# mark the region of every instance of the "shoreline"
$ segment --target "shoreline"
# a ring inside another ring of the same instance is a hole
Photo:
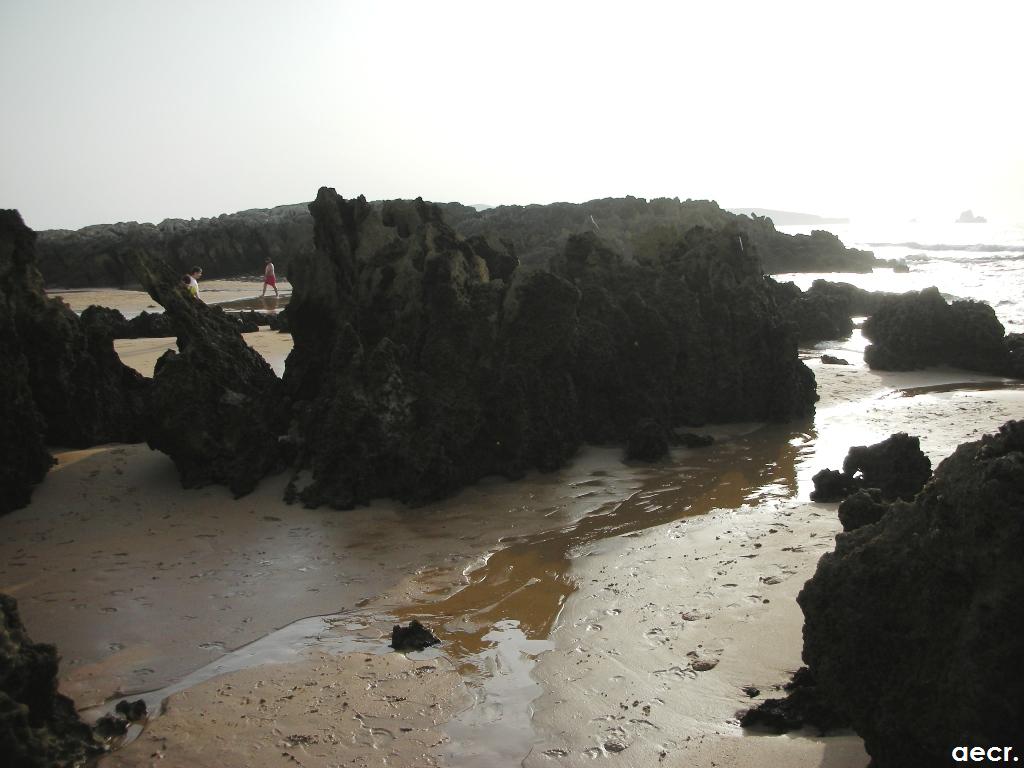
[[[223,487],[182,491],[169,458],[136,444],[60,453],[60,462],[36,491],[32,505],[0,519],[0,588],[19,598],[25,623],[36,642],[56,642],[62,654],[61,689],[85,710],[107,699],[166,687],[309,615],[336,618],[281,655],[176,692],[136,741],[103,760],[103,765],[147,765],[158,751],[163,765],[224,765],[224,749],[258,749],[269,765],[289,750],[307,765],[319,765],[332,738],[357,742],[351,758],[364,763],[469,765],[515,763],[572,765],[612,753],[638,766],[686,753],[688,764],[863,767],[867,762],[857,737],[753,736],[738,729],[734,712],[752,703],[739,688],[756,684],[765,696],[799,664],[801,616],[793,598],[839,530],[834,504],[807,504],[810,474],[845,456],[848,447],[902,430],[919,433],[933,464],[958,444],[1024,412],[1024,392],[1000,379],[951,370],[891,374],[816,362],[823,346],[801,351],[817,376],[822,397],[814,423],[731,429],[710,453],[678,451],[664,464],[638,467],[621,464],[619,449],[586,448],[564,470],[511,482],[487,479],[444,502],[412,511],[386,501],[346,513],[288,507],[281,499],[285,476],[268,477],[252,495],[234,501]],[[419,663],[435,665],[443,684],[431,702],[444,713],[421,727],[402,725],[418,715],[368,689],[345,706],[320,700],[323,718],[305,715],[306,730],[283,734],[304,712],[283,700],[271,715],[260,709],[255,684],[329,690],[315,680],[359,670],[405,701],[427,702],[432,693],[414,673]],[[420,617],[444,640],[441,650],[418,658],[383,652],[391,622]],[[136,350],[117,350],[132,367],[148,365],[174,340],[139,339]],[[263,330],[245,339],[283,366],[290,338]],[[240,729],[210,715],[220,712],[250,724]],[[710,669],[695,671],[694,660],[715,661]],[[339,721],[360,728],[340,736]]]

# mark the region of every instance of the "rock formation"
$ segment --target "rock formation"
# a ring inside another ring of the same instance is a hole
[[[715,421],[794,418],[813,410],[813,375],[797,360],[795,341],[763,282],[761,266],[741,231],[692,230],[636,265],[593,235],[571,236],[547,269],[515,268],[506,279],[493,279],[486,259],[447,225],[439,207],[420,201],[396,201],[379,207],[323,189],[310,207],[316,223],[317,253],[296,260],[292,265],[293,299],[287,311],[295,345],[288,361],[283,387],[297,445],[296,470],[308,470],[311,481],[296,479],[296,493],[304,503],[348,507],[382,495],[417,503],[442,496],[489,473],[517,477],[530,468],[555,469],[585,441],[623,444],[648,419],[667,435],[674,427]]]
[[[132,223],[93,225],[76,231],[54,230],[39,233],[38,253],[39,267],[48,285],[68,288],[90,286],[124,286],[135,282],[131,253],[141,248],[169,264],[174,272],[182,274],[193,265],[202,265],[206,279],[231,276],[262,274],[265,256],[273,259],[279,275],[286,275],[292,257],[312,250],[312,227],[306,204],[297,204],[247,211],[199,220],[168,219],[157,225]]]
[[[249,492],[263,476],[281,464],[281,441],[287,417],[273,406],[279,381],[266,361],[241,339],[238,325],[221,310],[191,298],[181,287],[178,275],[165,263],[143,250],[136,250],[124,255],[150,296],[164,308],[177,331],[178,351],[169,350],[157,360],[149,396],[146,438],[151,447],[167,453],[177,465],[184,487],[197,487],[211,482],[226,484],[237,496]]]
[[[885,299],[875,313],[864,323],[863,334],[872,344],[865,349],[865,360],[870,367],[885,370],[911,370],[937,365],[948,365],[969,370],[999,374],[1011,372],[1010,350],[1004,336],[1004,329],[990,306],[981,302],[966,300],[947,303],[935,287]]]
[[[103,322],[83,323],[61,300],[46,298],[35,262],[35,234],[26,227],[16,211],[0,211],[0,317],[4,331],[0,339],[0,415],[3,419],[3,437],[0,441],[0,472],[5,490],[0,496],[0,512],[23,506],[29,499],[31,486],[42,478],[52,462],[45,445],[81,447],[107,442],[136,442],[141,437],[146,383],[143,377],[120,362]]]
[[[895,433],[885,440],[871,446],[852,446],[844,460],[842,472],[826,469],[819,472],[812,478],[815,488],[811,495],[812,500],[821,502],[838,501],[862,488],[877,489],[884,500],[904,499],[911,500],[931,477],[931,462],[921,451],[919,438],[902,433]]]
[[[593,233],[628,261],[643,261],[696,225],[716,230],[731,227],[744,234],[746,243],[757,251],[766,272],[837,271],[869,272],[876,265],[887,265],[868,252],[845,248],[835,235],[820,230],[808,235],[788,235],[777,231],[770,218],[741,216],[722,210],[715,202],[671,199],[646,200],[628,197],[590,201],[582,204],[557,203],[549,205],[502,206],[481,211],[454,202],[440,205],[448,226],[468,240],[476,254],[486,262],[492,279],[507,280],[520,261],[530,265],[546,264],[548,259],[562,252],[569,236]],[[314,224],[305,204],[249,211],[202,220],[166,220],[158,225],[130,223],[95,225],[74,232],[57,230],[40,233],[39,264],[48,285],[66,287],[126,285],[135,281],[129,254],[140,247],[168,263],[179,274],[195,263],[203,266],[206,278],[260,274],[265,256],[272,257],[280,275],[290,275],[291,260],[312,254],[314,246]],[[371,205],[378,210],[388,203],[378,202]]]
[[[853,724],[878,768],[951,765],[950,752],[955,745],[1020,747],[1024,710],[1024,692],[1016,675],[1024,648],[1024,558],[1024,422],[1009,422],[995,435],[962,445],[936,468],[934,477],[912,503],[895,502],[877,522],[837,536],[836,552],[824,555],[798,598],[805,615],[803,656],[830,705]]]
[[[72,701],[58,693],[58,658],[56,649],[51,645],[33,643],[22,625],[14,598],[0,593],[0,751],[5,765],[15,768],[69,768],[84,764],[86,759],[100,751],[93,740],[90,728],[80,721]]]
[[[850,531],[878,521],[889,508],[888,504],[883,502],[881,493],[877,488],[859,490],[842,501],[838,508],[838,516],[844,531]]]
[[[975,215],[971,209],[967,209],[961,213],[955,223],[987,223],[987,219],[984,217],[979,215]]]
[[[796,325],[799,340],[803,343],[808,343],[849,337],[854,327],[852,317],[870,315],[876,311],[886,297],[895,295],[878,292],[870,292],[847,283],[836,283],[818,279],[814,281],[808,291],[802,291],[793,283],[768,282],[785,316]]]

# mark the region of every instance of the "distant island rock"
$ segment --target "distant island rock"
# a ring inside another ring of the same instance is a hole
[[[971,209],[967,209],[961,213],[956,223],[987,223],[987,219],[984,217],[979,215],[975,215]]]
[[[766,273],[807,272],[870,272],[873,268],[888,265],[868,251],[846,248],[836,235],[819,229],[808,235],[790,235],[776,231],[774,220],[750,208],[750,215],[741,215],[722,209],[713,201],[625,197],[594,200],[582,204],[506,205],[483,209],[458,203],[438,204],[447,221],[462,238],[480,237],[507,253],[527,265],[545,265],[562,250],[570,237],[590,233],[630,263],[643,263],[664,245],[675,241],[697,225],[717,232],[733,226],[746,236],[746,244],[754,249]],[[265,257],[273,259],[279,274],[287,276],[292,262],[310,255],[314,251],[313,220],[305,203],[190,220],[169,219],[157,224],[124,223],[93,225],[76,231],[54,230],[39,233],[37,245],[38,265],[47,286],[68,288],[135,285],[131,253],[140,248],[168,263],[174,271],[183,272],[194,264],[202,265],[207,279],[260,274]],[[379,210],[385,203],[375,202],[369,205]]]

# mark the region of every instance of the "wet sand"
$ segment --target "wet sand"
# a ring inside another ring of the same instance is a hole
[[[838,466],[850,445],[875,442],[900,429],[918,435],[934,463],[959,444],[1024,413],[1024,391],[995,379],[956,371],[886,374],[816,361],[823,349],[806,350],[823,395],[815,419],[802,424],[729,426],[710,449],[675,452],[671,461],[648,467],[623,466],[618,449],[587,449],[565,470],[516,482],[486,481],[445,502],[413,511],[385,502],[347,513],[289,507],[280,500],[286,477],[268,478],[254,494],[235,502],[224,489],[181,490],[169,459],[142,446],[111,446],[64,454],[27,508],[0,519],[0,589],[18,596],[26,625],[36,640],[58,643],[63,656],[62,687],[84,708],[118,695],[148,691],[154,703],[167,698],[167,713],[151,720],[142,736],[103,762],[120,765],[348,764],[375,765],[577,765],[605,756],[625,765],[864,767],[868,761],[856,736],[750,735],[738,728],[736,712],[752,703],[740,687],[755,684],[767,696],[800,664],[801,615],[794,598],[839,529],[834,504],[809,504],[810,476],[824,466]],[[444,640],[440,649],[407,659],[386,649],[390,624],[417,616]],[[247,334],[272,346],[282,361],[288,342],[281,333]],[[133,366],[160,353],[155,349],[118,349]]]

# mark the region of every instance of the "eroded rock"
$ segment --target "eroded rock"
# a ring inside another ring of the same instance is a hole
[[[0,752],[5,764],[19,768],[68,768],[82,764],[99,750],[92,737],[90,728],[79,719],[72,701],[58,693],[58,655],[53,645],[32,642],[21,623],[16,601],[8,595],[0,594]]]
[[[178,351],[168,350],[157,361],[150,393],[146,435],[149,445],[169,455],[176,465],[184,487],[198,487],[212,482],[227,485],[237,496],[249,492],[262,477],[282,463],[280,437],[286,430],[286,417],[276,406],[278,380],[267,362],[241,339],[238,325],[220,309],[191,298],[181,287],[177,274],[161,261],[139,249],[127,255],[141,284],[163,308],[177,330]]]
[[[902,433],[895,433],[885,440],[871,446],[852,446],[843,462],[842,472],[829,469],[819,471],[812,479],[815,489],[810,496],[813,501],[824,502],[839,501],[863,488],[877,489],[884,500],[912,499],[926,483],[931,475],[931,463],[921,450],[919,438]]]
[[[1004,338],[1004,329],[990,306],[982,302],[966,300],[947,303],[935,287],[884,300],[878,310],[864,323],[863,334],[871,343],[865,350],[865,360],[871,368],[885,370],[913,370],[936,365],[948,365],[969,370],[999,374],[1010,373],[1009,349]]]
[[[322,189],[312,206],[318,251],[292,263],[294,293],[287,312],[294,342],[283,380],[297,448],[296,469],[312,476],[295,483],[295,496],[305,504],[346,508],[381,495],[416,503],[435,499],[491,473],[516,478],[529,469],[554,470],[563,464],[583,442],[625,444],[641,422],[668,436],[675,427],[731,420],[786,420],[813,411],[813,374],[797,359],[795,339],[765,287],[760,264],[741,232],[694,229],[635,265],[595,234],[569,236],[548,269],[515,268],[505,279],[492,279],[488,260],[447,225],[439,207],[419,201],[394,201],[378,207]]]
[[[390,647],[401,652],[420,651],[427,647],[441,643],[439,639],[428,629],[417,620],[413,619],[406,628],[399,625],[394,625]]]
[[[113,348],[108,322],[116,322],[116,317],[97,318],[95,323],[83,321],[60,300],[46,297],[35,261],[35,235],[22,221],[17,211],[0,210],[0,319],[4,330],[0,337],[0,409],[4,424],[0,441],[0,473],[5,491],[0,494],[0,512],[23,506],[30,499],[31,486],[42,478],[52,462],[45,445],[83,447],[108,442],[132,442],[141,439],[147,382],[140,374],[122,364]]]
[[[1024,588],[1024,422],[1008,422],[997,433],[963,445],[937,467],[934,477],[911,503],[897,502],[878,522],[838,536],[835,553],[825,554],[798,599],[805,615],[803,655],[830,704],[851,721],[878,768],[949,764],[951,748],[959,744],[1019,746],[1024,720],[1024,693],[1015,673],[1024,649],[1024,613],[1020,609]]]

